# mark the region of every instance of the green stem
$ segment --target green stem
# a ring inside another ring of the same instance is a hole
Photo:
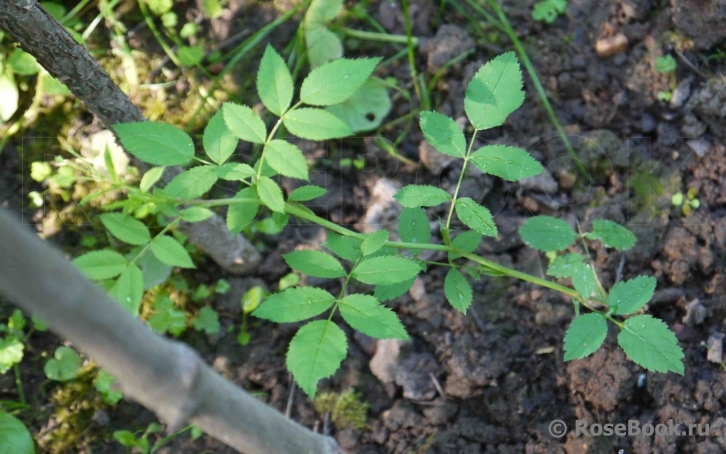
[[[464,159],[464,163],[461,171],[459,177],[452,200],[447,219],[445,227],[446,231],[450,230],[450,225],[455,206],[460,188],[467,170],[468,163],[470,154],[477,134],[479,130],[475,129],[468,146]]]
[[[409,41],[413,47],[418,46],[419,42],[419,38],[406,36],[358,30],[342,26],[334,26],[333,29],[351,37],[371,41],[385,42],[397,44],[404,44],[408,45]]]
[[[157,27],[147,8],[146,3],[142,0],[138,0],[139,7],[144,17],[146,23],[153,35],[171,61],[178,67],[182,67],[183,66],[181,62],[168,44],[164,39]]]
[[[405,23],[406,36],[406,40],[410,70],[411,75],[417,97],[424,110],[428,110],[429,103],[422,96],[422,91],[420,86],[419,88],[418,78],[415,61],[414,46],[415,46],[413,41],[412,30],[408,5],[408,0],[402,0],[402,6]]]
[[[28,403],[24,392],[22,380],[18,362],[13,367],[15,377],[15,381],[18,394],[20,402],[24,405]]]

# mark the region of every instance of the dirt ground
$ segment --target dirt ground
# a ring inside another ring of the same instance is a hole
[[[502,127],[486,132],[481,141],[521,146],[548,167],[544,177],[516,185],[472,173],[461,191],[492,209],[501,237],[483,242],[477,252],[504,264],[544,277],[548,259],[523,245],[516,230],[530,214],[547,214],[586,225],[599,217],[623,223],[636,233],[639,244],[623,254],[592,249],[604,287],[609,288],[619,276],[654,275],[659,288],[648,309],[674,329],[685,352],[685,375],[648,373],[625,358],[612,329],[604,347],[586,359],[565,363],[561,349],[565,331],[573,316],[571,303],[563,295],[518,281],[485,277],[474,283],[474,303],[466,317],[450,307],[443,296],[443,269],[432,269],[408,294],[390,302],[410,333],[411,342],[379,341],[348,331],[349,356],[332,379],[321,382],[320,391],[343,392],[353,388],[369,406],[365,430],[329,425],[300,391],[294,394],[291,417],[310,428],[327,429],[349,453],[576,453],[717,453],[726,451],[726,371],[722,364],[708,360],[708,339],[726,331],[726,306],[726,95],[725,62],[717,48],[726,38],[726,8],[721,0],[570,0],[566,14],[548,25],[534,21],[530,15],[534,0],[506,1],[505,11],[526,48],[552,104],[593,182],[583,178],[564,148],[525,72],[526,101]],[[400,185],[414,182],[453,187],[460,170],[428,148],[415,124],[398,150],[420,166],[405,166],[364,137],[329,145],[301,143],[307,155],[320,158],[311,181],[327,188],[330,194],[312,210],[363,231],[382,226],[395,228],[396,208],[387,198]],[[513,48],[504,34],[447,6],[439,20],[439,2],[416,0],[411,5],[414,34],[428,39],[417,53],[417,66],[431,77],[444,62],[470,48],[475,51],[446,71],[431,95],[436,110],[456,118],[464,118],[463,92],[474,71],[495,54]],[[219,372],[283,412],[288,404],[292,382],[283,362],[287,346],[300,324],[252,323],[252,342],[242,348],[231,333],[209,337],[190,331],[181,338],[193,345]],[[23,380],[36,409],[23,417],[40,439],[58,428],[52,412],[65,405],[88,424],[75,446],[62,452],[103,453],[125,452],[109,439],[112,430],[145,428],[155,417],[139,406],[125,401],[114,407],[86,404],[99,401],[92,388],[59,402],[41,398],[55,385],[44,384],[41,358],[22,363]],[[240,320],[238,301],[243,292],[261,280],[272,290],[289,270],[280,255],[303,245],[318,245],[326,239],[324,230],[309,226],[288,226],[280,236],[262,236],[267,256],[253,277],[227,276],[209,260],[202,260],[192,278],[208,285],[223,277],[232,284],[232,291],[215,301],[224,328]],[[576,436],[575,420],[591,424],[622,423],[633,420],[654,425],[672,420],[677,424],[710,424],[709,435]],[[281,13],[266,5],[232,0],[223,19],[199,25],[212,39],[223,40],[233,27],[259,27]],[[14,141],[0,158],[3,185],[0,202],[19,210],[23,203],[17,183],[21,171],[20,144]],[[404,33],[401,13],[395,3],[372,1],[365,10],[392,33]],[[234,452],[207,436],[194,442],[183,436],[158,453]],[[402,46],[356,41],[345,55],[393,56]],[[672,194],[692,190],[701,204],[687,215],[670,203]],[[410,71],[404,57],[378,74],[410,84]],[[598,56],[596,45],[623,35],[629,43],[609,57]],[[677,69],[673,76],[655,71],[655,56],[676,55]],[[32,339],[33,350],[51,353],[60,341],[49,333]],[[0,400],[17,399],[11,375],[0,376]],[[274,35],[272,44],[281,49],[295,33],[292,24]],[[550,423],[564,420],[569,433],[560,439],[550,435]],[[398,98],[388,119],[407,114],[412,106]],[[341,158],[364,157],[364,172],[340,164]],[[316,280],[309,283],[339,292],[338,281]],[[657,93],[675,88],[670,102],[657,100]],[[384,132],[392,141],[403,127],[397,124]],[[60,245],[74,237],[56,235],[50,239]],[[430,209],[432,222],[444,213]],[[345,24],[354,28],[360,25],[353,18]],[[282,181],[287,190],[298,183]]]

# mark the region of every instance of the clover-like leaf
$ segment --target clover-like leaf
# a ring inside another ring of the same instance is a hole
[[[59,381],[68,381],[76,378],[81,367],[82,363],[81,357],[76,351],[69,347],[61,346],[56,349],[54,354],[54,358],[48,360],[44,367],[44,372],[49,379]]]

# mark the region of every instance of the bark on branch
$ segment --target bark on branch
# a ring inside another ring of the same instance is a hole
[[[184,426],[188,421],[197,425],[208,434],[247,454],[343,454],[334,439],[315,433],[287,418],[218,375],[191,349],[183,343],[168,340],[154,333],[107,296],[99,287],[87,279],[54,248],[21,224],[6,210],[0,208],[0,292],[25,310],[51,323],[52,329],[97,362],[118,380],[125,394],[153,411],[174,430]]]
[[[121,90],[82,45],[76,42],[68,32],[34,0],[0,0],[0,26],[21,45],[24,50],[34,56],[49,73],[67,85],[71,92],[84,102],[85,106],[108,128],[117,123],[136,122],[146,120],[141,112]],[[218,228],[225,223],[218,215],[198,224],[179,223],[179,230],[186,234],[190,241],[201,249],[223,268],[234,274],[249,274],[261,260],[260,253],[242,236],[233,234],[226,229]],[[165,175],[174,175],[182,171],[178,167]]]

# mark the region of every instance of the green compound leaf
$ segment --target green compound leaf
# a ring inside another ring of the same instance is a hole
[[[321,251],[307,250],[301,250],[288,253],[283,255],[284,259],[289,266],[294,269],[310,276],[325,278],[334,278],[341,277],[346,275],[345,271],[340,263],[332,256]]]
[[[381,124],[383,120],[390,112],[392,104],[387,88],[380,80],[372,78],[366,81],[360,89],[343,103],[338,104],[326,107],[326,110],[342,120],[350,127],[353,132],[369,131],[378,128]]]
[[[573,320],[566,333],[564,341],[564,360],[567,361],[584,358],[595,352],[603,343],[607,335],[607,323],[604,317],[598,313],[590,313],[579,316]]]
[[[218,313],[210,307],[204,306],[206,307],[201,308],[199,312],[192,322],[194,329],[198,331],[202,331],[209,335],[217,334],[220,330],[220,325]]]
[[[105,370],[99,370],[98,374],[93,383],[95,389],[101,393],[105,403],[109,405],[116,405],[123,397],[123,392],[114,389],[114,386],[118,381]]]
[[[617,315],[629,315],[639,310],[650,300],[654,293],[657,283],[655,278],[651,276],[639,276],[635,278],[627,281],[617,283],[613,286],[607,299],[607,303],[610,309]]]
[[[378,285],[375,287],[374,296],[380,301],[392,300],[401,296],[408,292],[412,287],[416,279],[415,277],[408,280],[393,284]]]
[[[165,166],[184,165],[190,162],[194,156],[194,146],[190,137],[183,131],[169,124],[154,122],[137,122],[133,123],[123,123],[114,125],[113,128],[120,139],[123,146],[128,152],[140,160],[155,166]]]
[[[516,181],[539,174],[544,171],[542,165],[523,149],[515,147],[502,145],[489,145],[481,148],[474,152],[470,157],[470,161],[480,170],[484,173],[493,175],[509,181]]]
[[[286,113],[283,119],[283,123],[290,133],[298,137],[309,140],[325,140],[350,136],[353,132],[346,123],[334,115],[322,109],[310,108],[299,108]]]
[[[13,336],[8,336],[4,338],[0,338],[0,374],[4,374],[16,364],[20,363],[24,356],[24,344],[19,340]]]
[[[403,242],[421,244],[428,244],[431,238],[431,230],[428,216],[423,208],[405,208],[400,215],[398,227],[399,234]],[[421,251],[414,251],[417,253]]]
[[[343,46],[339,37],[328,29],[325,25],[316,23],[306,23],[305,30],[305,39],[306,43],[308,60],[313,68],[318,67],[328,62],[343,57]]]
[[[282,175],[307,181],[309,179],[307,163],[301,150],[296,146],[284,140],[275,139],[265,144],[264,153],[265,162],[276,171]]]
[[[550,24],[555,21],[559,14],[565,13],[567,6],[567,0],[543,0],[536,3],[535,4],[532,11],[532,18],[538,21],[542,21]]]
[[[608,220],[597,220],[593,222],[593,230],[585,235],[587,239],[596,240],[601,240],[605,246],[614,248],[620,251],[627,250],[633,247],[637,240],[635,236],[631,231],[615,222]]]
[[[214,216],[214,212],[208,208],[200,207],[189,207],[181,211],[180,215],[183,221],[191,223],[201,222],[213,216]]]
[[[326,194],[327,190],[321,187],[313,185],[305,185],[307,186],[302,186],[294,190],[290,194],[288,198],[289,201],[304,202],[309,201],[322,196]]]
[[[508,116],[524,102],[524,95],[521,70],[515,53],[510,51],[492,59],[477,72],[468,85],[465,96],[465,109],[467,116],[474,127],[480,130],[487,129],[502,125]]]
[[[318,106],[327,106],[342,103],[352,96],[364,83],[370,76],[381,58],[373,58],[347,59],[341,58],[330,62],[316,68],[304,79],[301,89],[300,100],[306,104]]]
[[[363,261],[353,269],[352,276],[356,279],[365,283],[374,285],[387,284],[393,284],[412,279],[421,271],[419,265],[415,262],[406,258],[398,256],[376,256]]]
[[[198,166],[185,171],[177,175],[163,190],[163,194],[167,197],[187,200],[200,197],[211,189],[218,179],[216,172],[217,167],[213,166]]]
[[[147,192],[154,184],[158,182],[162,175],[165,169],[164,167],[153,167],[146,172],[143,176],[140,182],[139,187],[142,192]]]
[[[577,269],[577,267],[583,264],[584,258],[581,254],[569,253],[556,257],[550,264],[547,271],[548,275],[559,278],[564,278],[572,276]]]
[[[80,356],[76,351],[69,347],[62,346],[57,348],[54,354],[54,358],[47,361],[44,367],[44,372],[49,379],[59,381],[68,381],[76,378],[82,365],[82,360]]]
[[[300,388],[311,398],[316,394],[318,380],[332,376],[338,369],[342,361],[347,356],[347,340],[344,332],[334,322],[323,320],[309,322],[299,330],[291,341],[286,358],[287,367],[293,375]]]
[[[460,126],[452,119],[442,114],[431,111],[425,111],[420,113],[420,126],[428,143],[440,152],[454,157],[463,158],[466,156],[466,140]]]
[[[453,246],[466,253],[473,253],[477,248],[483,239],[483,235],[475,231],[466,231],[456,236],[452,241]],[[461,257],[461,255],[453,252],[448,253],[449,260],[453,260]]]
[[[176,337],[180,336],[187,328],[187,321],[185,313],[183,311],[175,309],[173,301],[167,295],[158,296],[154,303],[154,310],[157,312],[148,319],[148,323],[151,329],[161,334],[169,333]]]
[[[139,267],[133,264],[131,264],[124,270],[112,286],[108,292],[110,296],[116,300],[119,304],[130,312],[134,316],[138,316],[144,289],[144,277]]]
[[[563,250],[570,246],[576,239],[576,233],[565,221],[548,216],[536,216],[529,219],[520,227],[519,232],[524,242],[536,249],[547,252]]]
[[[667,326],[664,322],[649,315],[639,315],[627,319],[622,330],[618,336],[618,343],[632,361],[650,371],[666,373],[665,372],[672,371],[683,376],[684,370],[683,360],[684,354],[678,343],[676,336]]]
[[[408,208],[437,206],[452,199],[450,195],[442,189],[427,185],[407,185],[395,194],[394,198],[405,207]]]
[[[386,230],[379,230],[368,235],[365,240],[361,244],[360,249],[364,257],[372,254],[376,252],[382,248],[384,244],[388,241],[390,233]]]
[[[257,317],[279,323],[298,322],[318,315],[329,309],[335,302],[335,297],[326,291],[318,288],[310,287],[292,287],[268,297],[252,314]]]
[[[223,109],[219,109],[210,120],[204,131],[203,138],[203,146],[208,157],[214,162],[221,165],[233,154],[239,141],[238,137],[228,128],[225,122],[223,114]]]
[[[480,205],[470,198],[464,198],[457,199],[455,210],[460,221],[473,230],[483,235],[487,236],[496,237],[498,233],[497,228],[488,209]]]
[[[229,163],[218,167],[215,170],[216,175],[221,179],[228,181],[240,181],[245,180],[256,175],[255,171],[250,165],[239,163]]]
[[[294,91],[293,80],[289,70],[283,58],[268,44],[264,53],[257,76],[256,84],[259,97],[267,109],[279,117],[289,108],[292,100]]]
[[[151,238],[148,228],[140,221],[130,216],[124,215],[121,213],[107,213],[99,216],[100,220],[108,231],[116,238],[125,243],[133,245],[143,245],[149,242]]]
[[[120,254],[114,251],[106,249],[107,250],[94,251],[84,254],[74,259],[72,263],[80,270],[83,275],[92,280],[101,280],[110,279],[116,277],[125,269],[128,264],[128,260]]]
[[[397,339],[408,340],[409,337],[402,323],[394,312],[380,303],[374,296],[359,294],[353,294],[343,298],[339,306],[342,317],[351,327],[371,337],[379,339]]]
[[[228,129],[239,138],[248,142],[261,144],[265,142],[267,133],[265,125],[261,118],[249,107],[245,105],[241,105],[228,102],[224,104],[222,109],[224,119]]]
[[[351,237],[340,235],[329,231],[327,241],[323,245],[340,257],[344,259],[352,262],[356,261],[360,252],[361,245],[362,241]]]
[[[446,275],[444,286],[445,296],[451,305],[462,313],[466,313],[466,311],[472,302],[473,296],[473,292],[471,287],[465,276],[455,268],[451,268]]]
[[[163,235],[153,239],[151,243],[151,251],[158,260],[167,265],[185,268],[193,268],[195,267],[191,258],[186,250],[174,237]]]
[[[573,285],[580,295],[587,299],[591,298],[598,295],[598,286],[595,277],[594,271],[589,264],[582,263],[578,265],[575,265],[572,277]]]
[[[229,205],[226,220],[227,226],[230,231],[235,234],[240,232],[254,221],[257,216],[259,207],[259,203],[234,203]],[[234,198],[259,200],[257,194],[253,188],[244,188],[237,193]]]
[[[282,191],[275,181],[268,177],[262,176],[257,180],[257,193],[262,203],[273,211],[284,214],[285,204]]]
[[[2,440],[2,445],[0,445],[0,454],[35,454],[35,447],[33,439],[27,427],[19,420],[8,413],[0,411],[0,440]]]

